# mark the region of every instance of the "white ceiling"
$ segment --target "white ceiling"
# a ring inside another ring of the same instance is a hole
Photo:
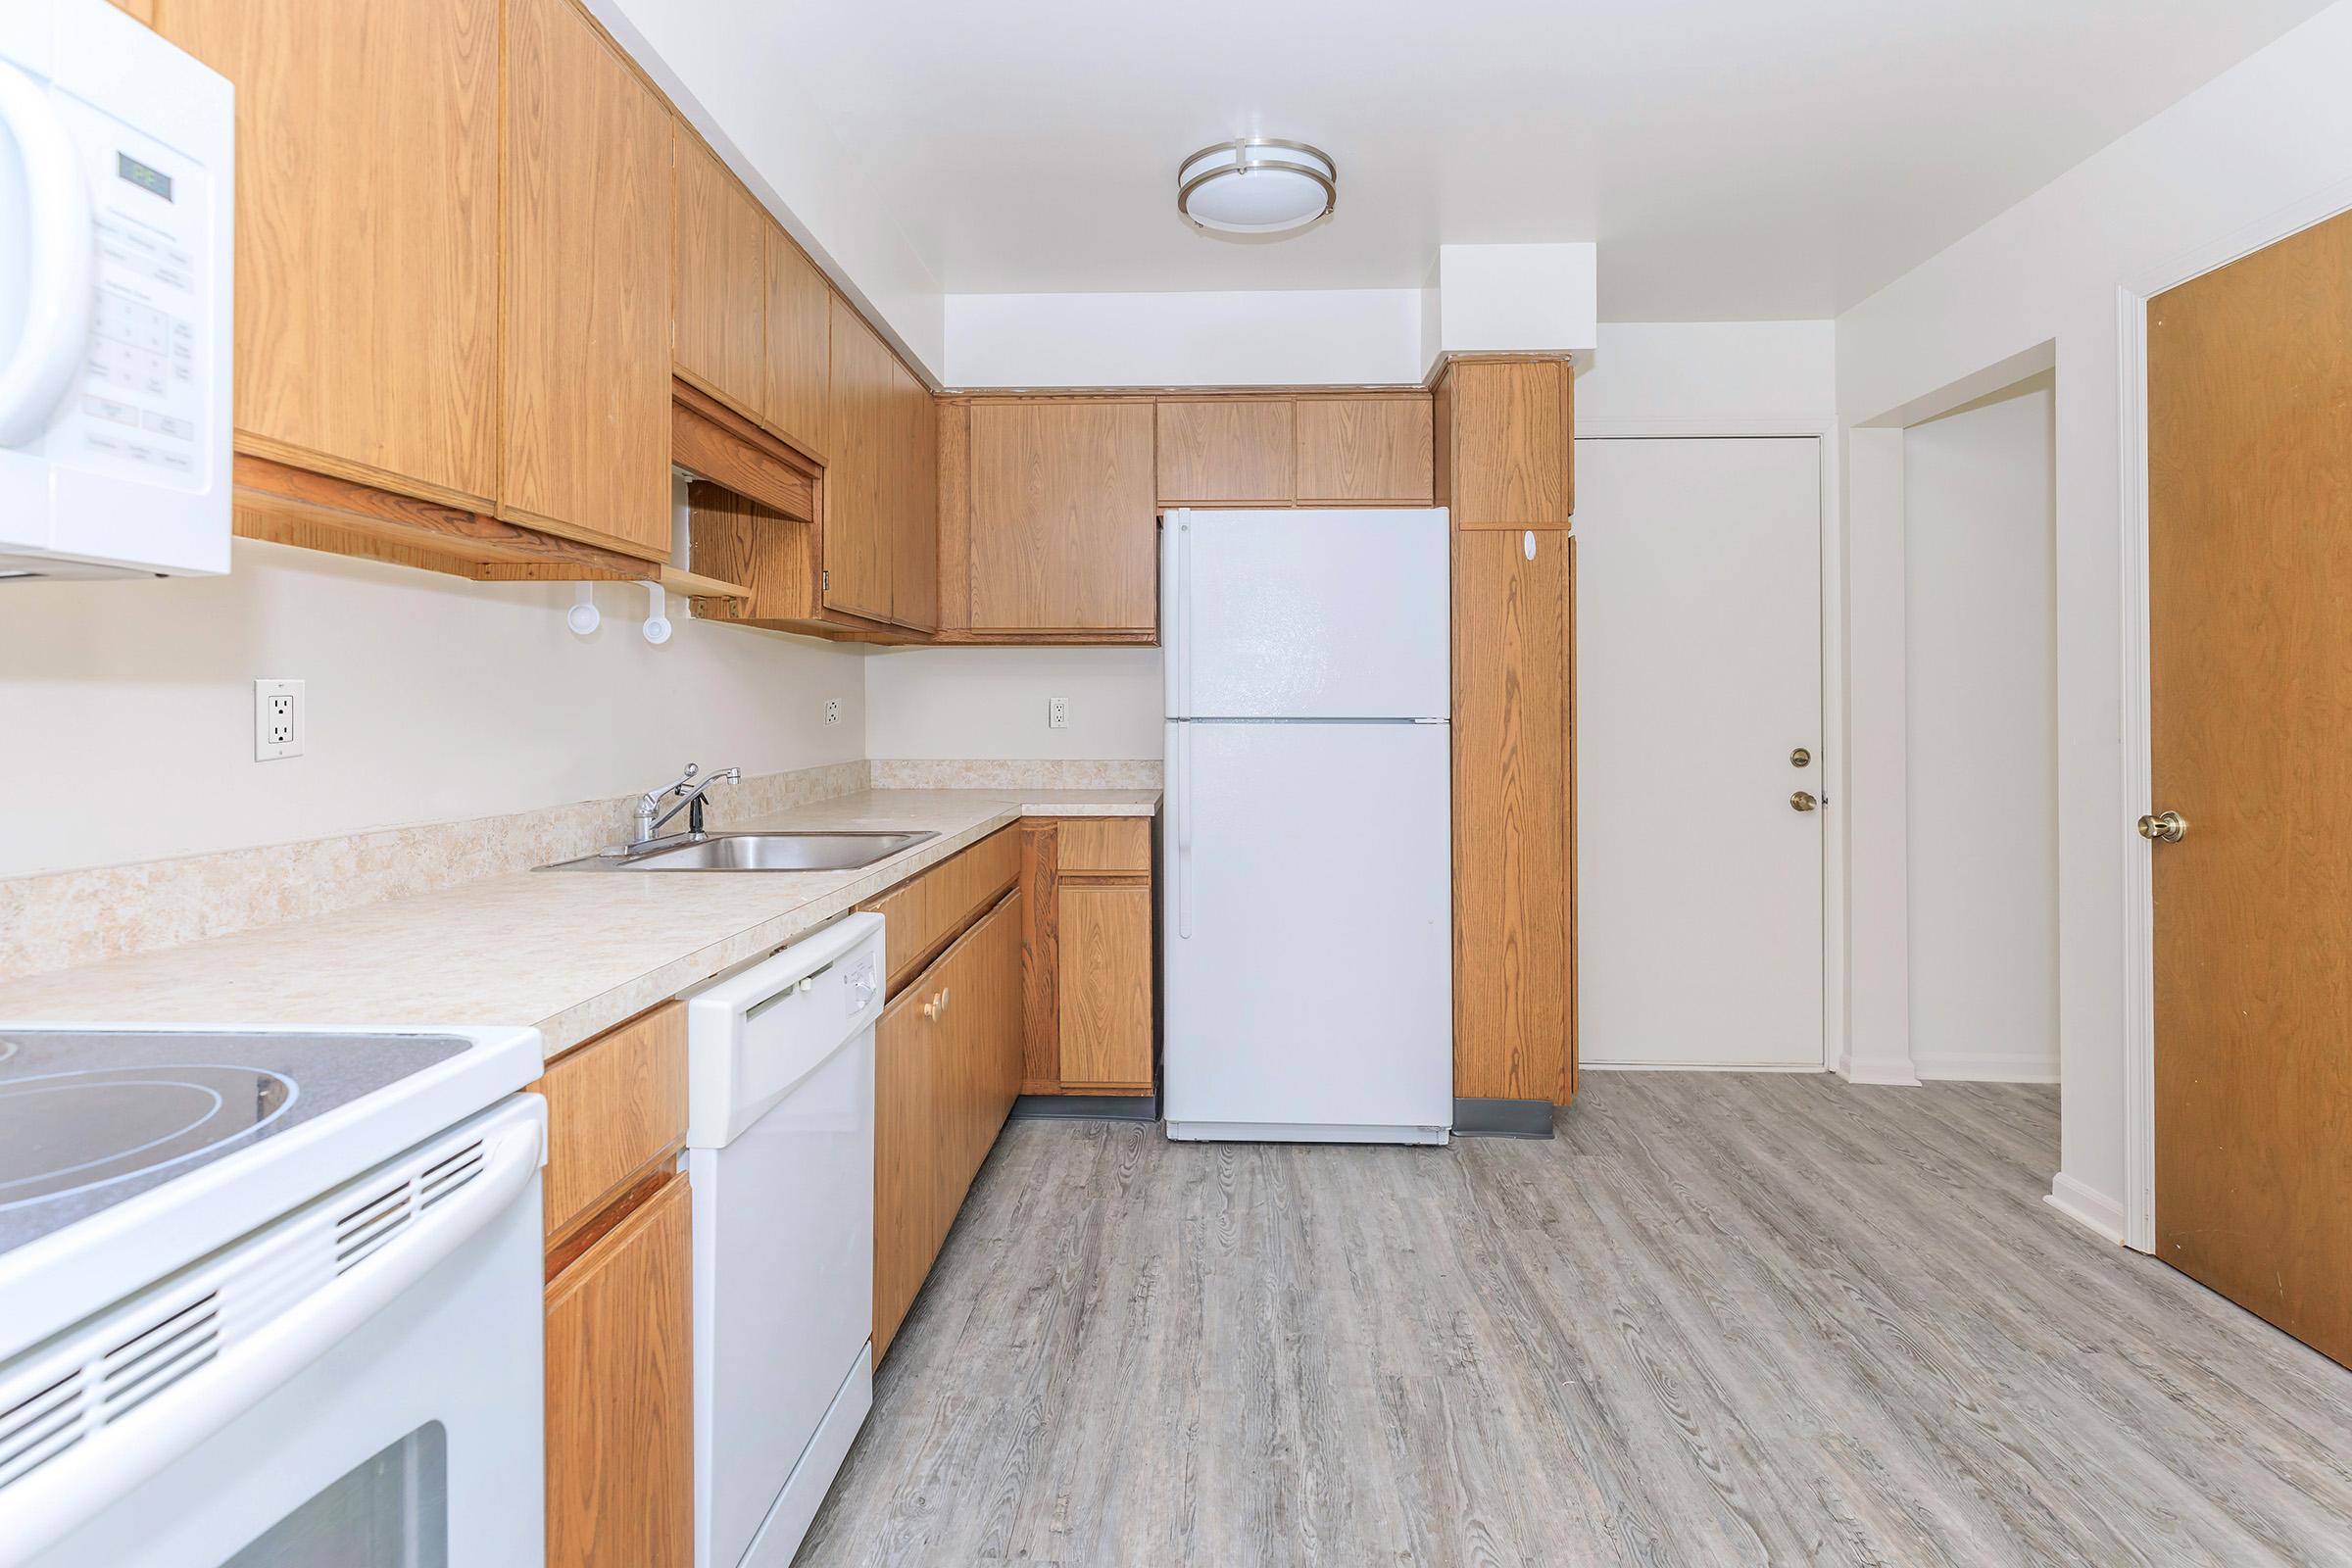
[[[863,4],[677,0],[735,12],[744,46],[773,54],[777,91],[809,94],[947,293],[1406,287],[1421,283],[1438,243],[1598,239],[1603,318],[1617,320],[1817,318],[1850,305],[2320,9],[2326,0],[1269,0],[1251,5],[1140,5],[1131,0],[870,0]],[[1308,140],[1331,152],[1341,169],[1341,207],[1327,225],[1275,244],[1215,239],[1194,231],[1173,213],[1173,171],[1196,147],[1244,132]]]

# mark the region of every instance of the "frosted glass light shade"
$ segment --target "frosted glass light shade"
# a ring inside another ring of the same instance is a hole
[[[1336,205],[1336,166],[1326,154],[1306,144],[1260,138],[1244,138],[1207,148],[1189,157],[1179,169],[1179,212],[1200,227],[1240,234],[1275,234],[1307,226],[1330,213]]]

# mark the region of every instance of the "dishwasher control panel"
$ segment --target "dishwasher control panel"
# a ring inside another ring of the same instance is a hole
[[[881,915],[856,912],[687,996],[690,1148],[723,1148],[852,1041],[871,1029],[881,1010],[884,926]]]

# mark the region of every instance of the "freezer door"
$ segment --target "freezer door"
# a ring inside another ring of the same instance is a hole
[[[1163,875],[1165,1114],[1172,1136],[1442,1142],[1451,1111],[1449,746],[1443,723],[1188,723],[1168,724],[1171,848]]]
[[[1169,717],[1366,718],[1446,717],[1449,698],[1449,531],[1443,510],[1318,511],[1173,512],[1162,522],[1161,619]]]

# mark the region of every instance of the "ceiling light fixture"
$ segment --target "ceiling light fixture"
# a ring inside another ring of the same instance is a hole
[[[1221,232],[1250,235],[1279,234],[1306,227],[1328,216],[1336,207],[1337,167],[1328,155],[1305,143],[1266,138],[1241,138],[1207,147],[1188,157],[1180,167],[1177,202],[1180,213],[1197,226]]]

